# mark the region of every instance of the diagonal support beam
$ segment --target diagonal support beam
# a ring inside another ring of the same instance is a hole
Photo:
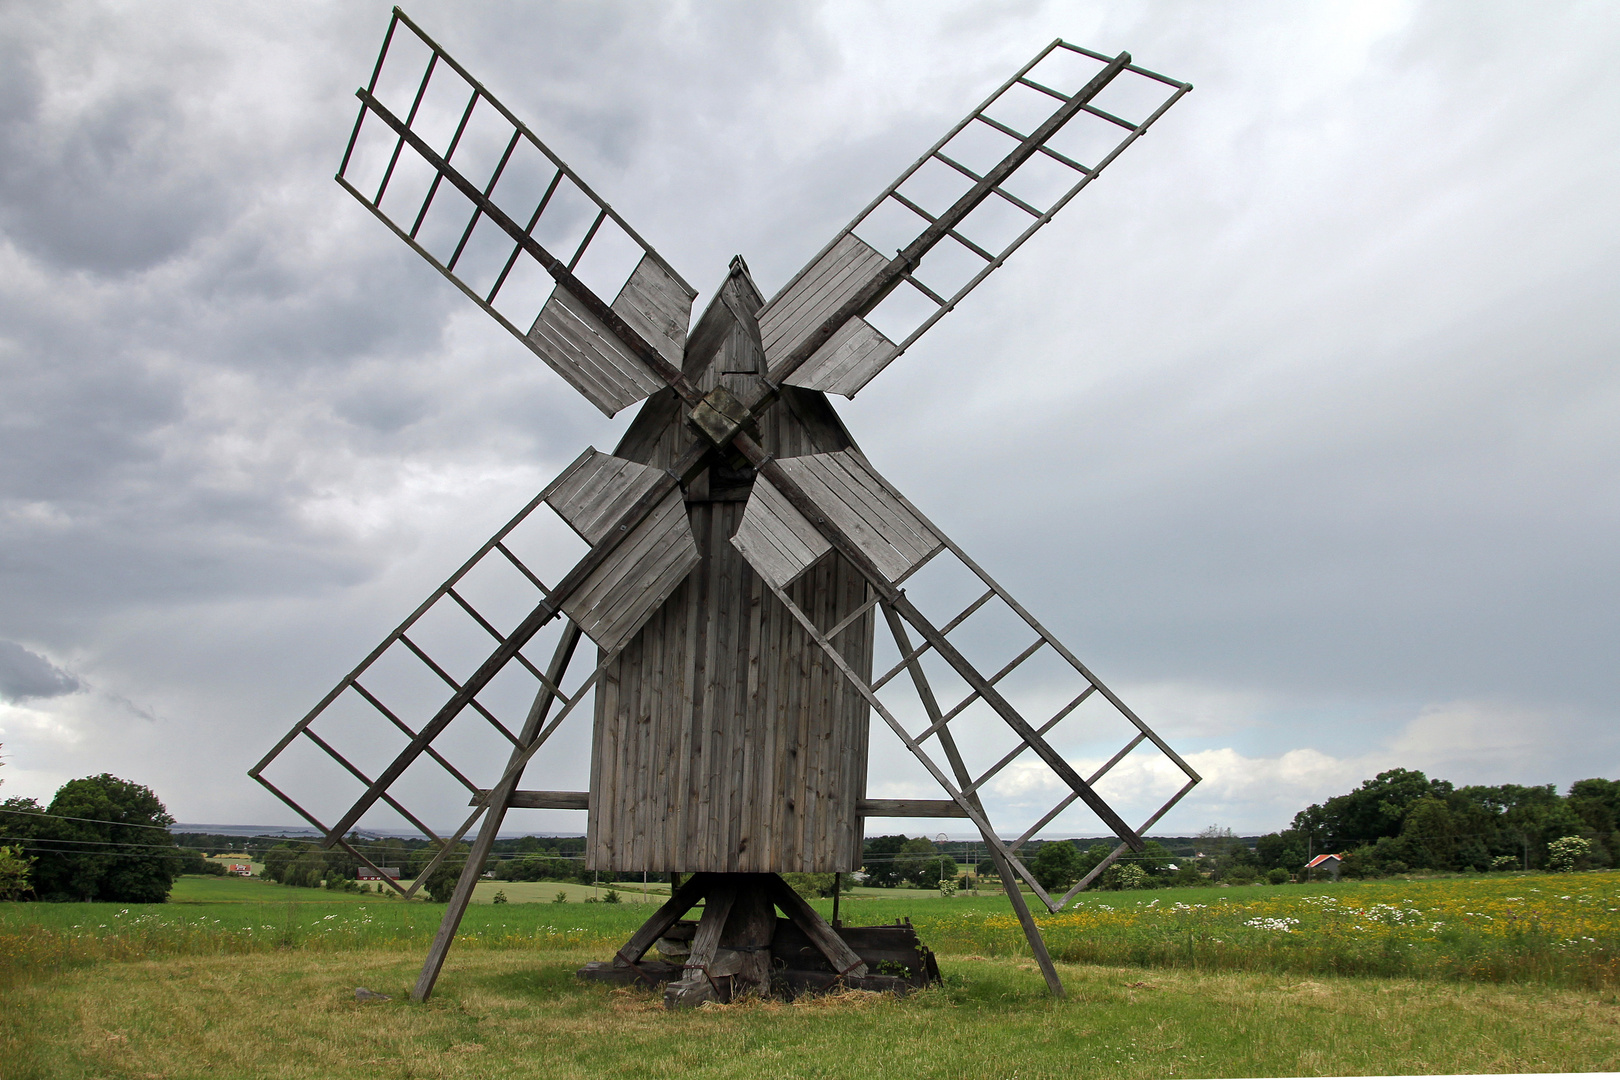
[[[555,688],[561,681],[581,637],[580,627],[570,621],[560,637],[547,672],[547,678],[539,690],[519,735],[519,744],[512,752],[507,778],[489,794],[486,813],[481,830],[472,847],[411,995],[413,1000],[421,1002],[430,996],[479,877],[499,832],[513,792],[521,778],[521,767],[517,761],[523,749],[536,741],[546,717],[557,698]]]
[[[1065,997],[1065,991],[1040,931],[1025,900],[1012,867],[991,836],[985,836],[990,854],[1011,904],[1029,943],[1051,994],[1055,997]],[[914,657],[907,665],[919,696],[933,726],[938,729],[940,742],[959,784],[964,787],[964,796],[988,823],[988,818],[977,793],[965,790],[971,778],[952,735],[941,716],[939,706],[921,665]],[[883,610],[901,655],[910,655],[911,645],[903,621],[891,606],[883,604]]]

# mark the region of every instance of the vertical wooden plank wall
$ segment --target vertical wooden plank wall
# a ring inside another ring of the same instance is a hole
[[[601,870],[759,872],[853,870],[860,864],[862,823],[855,808],[864,794],[869,709],[729,543],[745,509],[749,479],[716,467],[687,490],[687,507],[703,561],[640,630],[602,679],[597,693],[588,840],[589,866]],[[720,382],[745,399],[758,387],[759,340],[734,312],[757,313],[762,300],[739,262],[692,332],[684,368],[705,391]],[[822,393],[788,387],[784,401],[761,418],[761,443],[780,458],[833,452],[853,445]],[[614,453],[659,468],[671,463],[693,438],[672,393],[648,400]],[[836,554],[810,571],[788,591],[823,629],[838,623],[866,600],[866,583]],[[874,621],[870,612],[841,633],[838,643],[860,671],[870,674]]]

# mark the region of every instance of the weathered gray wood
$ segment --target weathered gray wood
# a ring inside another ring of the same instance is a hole
[[[593,403],[610,415],[662,388],[666,384],[651,371],[568,290],[560,287],[555,289],[529,331],[528,338],[537,353]]]
[[[611,651],[630,637],[702,559],[691,534],[682,497],[673,491],[631,533],[627,539],[565,600],[563,608],[601,648]]]
[[[836,393],[851,399],[896,356],[897,345],[863,319],[852,318],[833,334],[831,338],[800,367],[787,377],[788,385],[830,393]]]
[[[514,790],[506,805],[512,809],[534,809],[589,810],[589,791],[580,791]],[[470,800],[469,805],[476,805],[486,792],[480,791]]]
[[[721,940],[722,949],[729,951],[732,982],[731,1000],[746,994],[766,996],[770,989],[771,955],[770,946],[775,930],[776,912],[764,874],[741,882]]]
[[[704,901],[704,910],[685,965],[686,975],[680,980],[667,986],[664,999],[666,1008],[690,1008],[717,998],[717,990],[707,971],[713,963],[726,922],[732,908],[736,894],[733,884],[723,877],[710,878]]]
[[[542,491],[542,497],[587,543],[595,545],[615,521],[638,498],[657,483],[658,471],[628,459],[601,453],[593,447],[588,448]]]
[[[861,799],[857,806],[858,813],[867,817],[962,818],[968,816],[953,799]]]
[[[692,304],[696,294],[650,254],[644,255],[610,306],[670,363],[679,367],[682,360]]]
[[[945,547],[941,538],[898,499],[857,452],[843,451],[779,459],[776,464],[802,489],[821,513],[856,544],[891,584],[897,584]],[[793,581],[832,547],[816,524],[812,523],[771,484],[756,484],[742,526],[733,542],[762,576],[780,586]]]
[[[771,486],[767,484],[754,486],[742,522],[731,542],[759,574],[780,587],[789,585],[830,551],[832,545]]]
[[[760,335],[767,361],[772,364],[795,349],[834,312],[865,287],[886,268],[890,260],[852,234],[845,234],[837,243],[801,273],[790,286],[759,314]]]
[[[690,876],[674,890],[671,896],[632,936],[616,955],[616,961],[631,964],[639,962],[649,949],[688,911],[704,897],[713,880],[709,875],[699,873]]]

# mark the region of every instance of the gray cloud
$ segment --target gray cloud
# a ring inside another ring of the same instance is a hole
[[[414,5],[412,13],[706,293],[738,251],[773,290],[900,169],[1027,56],[1059,33],[1195,82],[1198,89],[1023,252],[842,412],[876,464],[1115,684],[1135,686],[1187,751],[1230,763],[1210,807],[1258,826],[1280,811],[1241,779],[1255,760],[1314,800],[1356,768],[1428,760],[1466,780],[1559,781],[1620,770],[1614,710],[1620,455],[1615,320],[1620,218],[1610,189],[1620,142],[1611,63],[1620,21],[1606,9],[1434,3],[1375,9],[1093,9],[1058,2],[917,9],[761,4]],[[585,444],[610,445],[625,420],[604,421],[330,181],[389,11],[378,5],[8,6],[0,19],[0,538],[0,635],[64,657],[103,693],[38,697],[0,717],[15,785],[48,791],[70,775],[137,767],[188,820],[272,820],[280,811],[237,776],[401,616]],[[1533,759],[1512,733],[1539,716],[1556,747]],[[132,726],[118,700],[139,701],[153,723]]]
[[[54,665],[46,658],[30,651],[17,643],[0,640],[0,699],[18,703],[35,699],[47,699],[74,693],[84,688],[81,680],[73,674]]]

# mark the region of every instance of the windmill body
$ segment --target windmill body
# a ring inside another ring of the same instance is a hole
[[[718,460],[685,487],[686,507],[701,561],[611,662],[596,697],[589,806],[588,866],[605,871],[829,872],[859,869],[870,708],[821,652],[732,543],[754,484],[752,470]],[[705,393],[721,385],[742,401],[761,391],[763,358],[757,335],[736,313],[755,314],[764,303],[740,258],[694,328],[686,350],[685,373]],[[854,444],[822,392],[789,387],[780,405],[760,418],[757,442],[774,457],[789,458],[849,450]],[[647,400],[613,455],[664,470],[700,439],[673,390]],[[822,626],[835,626],[866,601],[865,580],[835,553],[791,586],[794,600]],[[840,633],[837,645],[869,677],[874,623],[869,611]]]
[[[694,324],[696,290],[532,131],[396,7],[336,181],[450,282],[605,414],[640,407],[612,454],[589,448],[459,568],[297,723],[249,774],[362,863],[351,832],[384,813],[421,831],[437,850],[406,895],[450,859],[461,873],[413,996],[429,995],[508,810],[530,808],[585,811],[589,868],[684,876],[669,900],[592,978],[668,983],[668,1004],[847,984],[892,990],[938,977],[910,927],[833,927],[783,883],[780,872],[856,870],[867,817],[961,818],[979,837],[1053,994],[1062,989],[1022,889],[1056,912],[1115,861],[1143,848],[1142,834],[1198,782],[1198,775],[1072,652],[872,467],[830,406],[827,394],[856,395],[1086,187],[1192,87],[1114,57],[1055,40],[926,152],[767,301],[738,257]],[[1047,892],[1019,850],[1061,815],[1084,812],[1121,841],[1106,859],[1061,896]],[[867,798],[870,731],[880,722],[938,784],[944,799]],[[981,793],[1015,763],[1042,776],[1063,795],[1012,839],[992,822]],[[560,725],[590,719],[590,774],[571,790],[522,790],[520,782]],[[1137,826],[1123,819],[1105,788],[1150,754],[1179,787]],[[518,541],[549,509],[589,547],[571,567]],[[436,829],[412,803],[444,783],[465,788],[470,812],[456,829]],[[944,565],[969,588],[947,611],[922,610],[906,584]],[[892,962],[907,970],[906,980],[874,970]]]

